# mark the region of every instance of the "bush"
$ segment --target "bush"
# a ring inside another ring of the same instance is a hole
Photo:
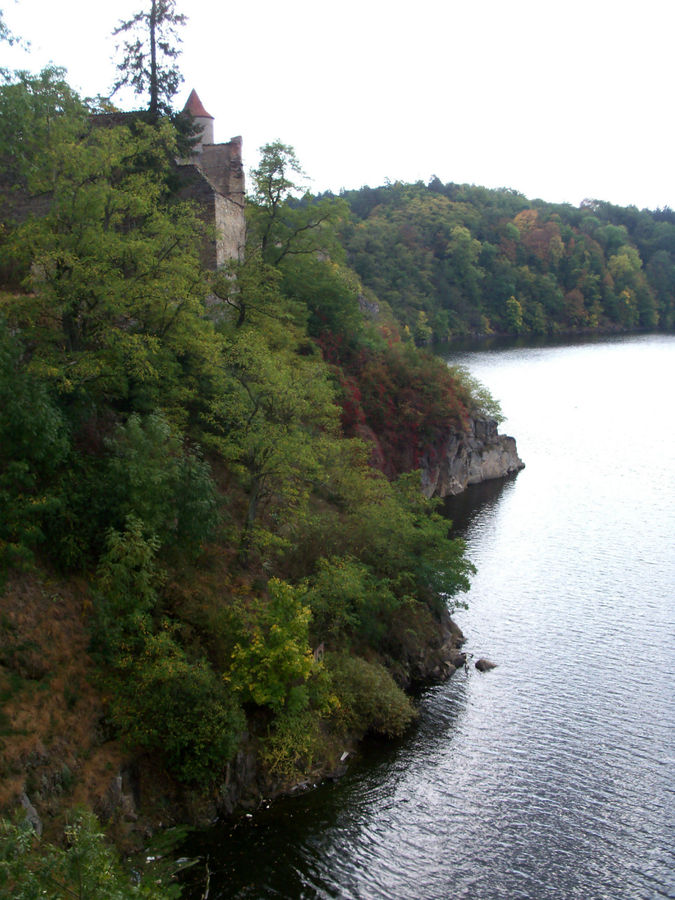
[[[450,374],[455,382],[458,396],[471,413],[485,415],[495,420],[499,423],[503,422],[505,418],[498,400],[493,397],[487,387],[471,374],[467,368],[461,365],[454,365],[449,367]]]
[[[262,745],[261,758],[268,772],[275,777],[285,781],[291,781],[309,772],[317,758],[323,758],[329,754],[330,748],[326,746],[327,740],[322,731],[320,718],[314,710],[308,709],[294,712],[286,712],[276,718],[268,736]]]
[[[307,707],[309,700],[307,685],[314,664],[309,642],[309,630],[310,610],[304,603],[303,591],[277,579],[272,579],[268,586],[269,597],[251,604],[247,612],[248,619],[246,635],[235,646],[232,656],[232,668],[227,677],[233,688],[241,697],[243,702],[252,702],[259,706],[268,706],[276,715],[287,709],[298,712]]]
[[[144,650],[135,658],[122,658],[118,661],[111,705],[113,720],[121,729],[130,744],[161,753],[171,771],[182,781],[206,786],[216,779],[236,751],[241,733],[245,727],[243,714],[230,692],[204,659],[189,660],[185,652],[174,640],[169,630],[165,628],[159,634],[146,636]]]
[[[27,372],[21,364],[21,347],[0,319],[0,509],[0,564],[17,565],[31,563],[33,550],[44,538],[44,519],[58,503],[53,484],[55,474],[68,455],[69,443],[66,422],[44,384]]]
[[[305,581],[308,588],[306,600],[312,611],[312,629],[316,642],[326,642],[333,648],[341,647],[354,635],[376,647],[381,640],[389,614],[398,606],[399,602],[384,579],[377,579],[367,565],[352,557],[319,559],[316,574]]]
[[[345,729],[359,733],[371,732],[390,737],[399,736],[407,729],[416,716],[416,712],[410,700],[396,684],[390,674],[380,664],[368,662],[364,659],[343,654],[326,654],[325,663],[331,678],[334,691],[340,703],[340,717]]]
[[[122,868],[113,849],[107,845],[96,818],[90,813],[76,813],[65,830],[65,845],[60,847],[40,842],[28,823],[14,824],[0,819],[0,897],[9,900],[27,900],[72,898],[85,898],[89,900],[130,900],[135,897],[150,900],[167,900],[181,896],[177,885],[168,885],[158,882],[156,873],[139,883],[133,883]]]
[[[153,413],[143,418],[134,412],[125,424],[119,426],[110,445],[112,454],[109,466],[109,480],[118,511],[122,518],[132,514],[142,520],[148,532],[157,535],[162,545],[180,544],[182,549],[196,549],[211,533],[217,521],[216,494],[209,467],[196,450],[187,450],[179,437],[160,413]]]
[[[130,514],[123,532],[110,529],[107,535],[107,548],[101,559],[97,572],[93,630],[93,645],[108,659],[115,658],[118,653],[125,652],[124,645],[125,638],[132,634],[134,640],[140,638],[143,620],[154,610],[157,600],[156,590],[162,577],[157,567],[155,558],[160,545],[156,537],[145,537],[142,521]]]

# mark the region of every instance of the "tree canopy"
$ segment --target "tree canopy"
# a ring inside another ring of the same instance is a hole
[[[349,212],[343,199],[311,197],[296,180],[301,170],[292,148],[279,142],[265,147],[248,202],[250,229],[246,257],[217,272],[205,271],[200,263],[204,226],[176,190],[177,130],[169,117],[93,117],[58,69],[0,86],[0,151],[11,182],[3,184],[0,285],[0,562],[6,572],[52,570],[87,583],[86,613],[97,676],[115,737],[138,753],[154,753],[174,779],[204,792],[220,782],[247,729],[256,731],[260,763],[275,779],[290,780],[330,759],[336,736],[352,730],[400,734],[415,714],[400,685],[447,613],[447,600],[467,588],[471,568],[461,543],[449,537],[449,525],[422,496],[416,467],[425,450],[467,414],[466,397],[443,365],[400,336],[395,324],[373,325],[361,313],[362,284],[344,261],[338,228]],[[321,644],[327,652],[325,662],[313,652]]]

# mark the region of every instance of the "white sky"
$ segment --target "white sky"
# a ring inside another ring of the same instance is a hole
[[[519,190],[528,197],[577,204],[586,197],[651,208],[675,205],[673,150],[675,136],[673,35],[675,31],[675,0],[415,0],[346,0],[330,5],[311,0],[261,0],[220,3],[215,0],[178,0],[177,9],[189,16],[179,63],[186,81],[175,103],[182,107],[192,86],[215,119],[215,141],[242,134],[247,169],[256,163],[258,146],[278,138],[293,146],[316,191],[431,178]],[[70,83],[85,94],[106,93],[114,79],[112,30],[119,21],[139,9],[148,0],[0,0],[8,26],[33,43],[29,54],[0,44],[0,65],[36,71],[49,60],[68,69]],[[118,101],[126,109],[137,105],[133,97]]]

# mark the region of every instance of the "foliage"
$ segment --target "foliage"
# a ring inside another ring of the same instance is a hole
[[[385,580],[379,580],[366,564],[352,557],[332,557],[319,560],[314,575],[307,579],[308,590],[305,598],[312,612],[311,628],[317,643],[325,641],[331,647],[343,646],[354,635],[367,638],[371,643],[376,644],[387,613],[398,605],[398,600]]]
[[[424,457],[436,452],[452,427],[461,427],[468,409],[460,394],[454,380],[444,363],[429,354],[419,352],[412,343],[392,342],[380,348],[363,346],[356,353],[347,355],[342,365],[343,381],[347,401],[344,406],[343,425],[348,435],[360,435],[363,424],[375,434],[384,461],[383,470],[390,475],[418,468]]]
[[[130,744],[160,753],[171,770],[183,781],[205,786],[217,779],[236,750],[241,732],[244,728],[244,719],[237,703],[205,659],[191,659],[176,641],[169,628],[164,627],[156,634],[146,634],[141,651],[118,657],[111,706],[113,718]]]
[[[287,783],[291,783],[309,772],[317,759],[322,760],[330,756],[330,750],[321,727],[321,721],[315,710],[309,708],[292,712],[287,711],[276,717],[274,723],[262,745],[261,760],[269,774]]]
[[[70,897],[91,900],[130,900],[134,898],[147,898],[151,900],[167,900],[179,897],[181,892],[178,886],[157,880],[156,873],[150,873],[137,883],[122,868],[114,851],[108,846],[96,818],[89,812],[72,813],[70,824],[66,826],[64,847],[41,842],[27,823],[15,824],[0,819],[0,897],[15,900],[63,900]]]
[[[210,325],[200,319],[207,284],[198,259],[203,228],[190,207],[169,197],[170,159],[175,150],[175,132],[167,121],[151,127],[136,120],[128,126],[83,126],[79,110],[50,112],[62,92],[51,76],[39,92],[40,103],[32,103],[35,81],[0,88],[11,100],[14,89],[30,106],[31,118],[22,106],[20,116],[27,130],[36,118],[47,130],[53,117],[60,128],[49,141],[46,155],[30,141],[27,154],[15,154],[17,167],[25,169],[29,209],[47,192],[50,198],[48,208],[38,216],[29,217],[10,232],[6,254],[24,269],[30,293],[20,296],[8,311],[24,334],[29,335],[33,368],[76,403],[130,402],[147,409],[160,404],[168,409],[183,401],[191,383],[186,379],[179,385],[183,361],[192,359],[209,340]],[[33,153],[39,157],[35,165],[30,164]]]
[[[288,709],[291,713],[300,712],[308,707],[310,696],[308,683],[315,667],[309,643],[309,627],[310,611],[304,604],[303,593],[293,586],[273,578],[268,585],[268,598],[252,605],[247,614],[248,625],[245,637],[235,645],[232,657],[232,667],[226,678],[243,702],[252,702],[259,706],[267,706],[276,714]]]
[[[333,688],[339,700],[339,716],[342,725],[346,730],[362,734],[368,731],[390,737],[400,736],[414,720],[416,713],[410,700],[396,684],[390,674],[379,664],[345,654],[328,654],[326,660]]]
[[[466,367],[459,365],[449,366],[449,371],[454,383],[456,391],[462,402],[471,413],[484,415],[493,419],[500,424],[505,418],[499,402],[493,397],[489,391],[476,377],[472,375]]]
[[[259,247],[266,262],[276,266],[290,256],[315,254],[319,252],[334,255],[340,253],[340,246],[336,238],[335,224],[348,213],[344,202],[336,198],[322,198],[314,200],[309,193],[303,191],[298,179],[304,175],[292,147],[276,140],[260,148],[261,158],[258,167],[251,173],[253,186],[250,204],[247,209],[250,237],[254,246]],[[289,202],[298,195],[302,197],[296,202]]]
[[[162,575],[157,566],[156,555],[159,548],[159,541],[155,536],[145,537],[142,521],[131,514],[127,519],[125,530],[121,532],[112,529],[107,533],[107,550],[102,556],[97,570],[94,638],[95,644],[105,657],[114,660],[118,654],[130,650],[124,641],[140,639],[147,628],[147,617],[157,604],[157,589],[161,583]]]
[[[160,545],[180,544],[183,550],[198,548],[201,543],[213,530],[216,520],[216,495],[209,468],[197,451],[185,449],[178,435],[160,413],[152,413],[144,418],[134,412],[124,425],[119,425],[110,443],[112,452],[109,467],[109,477],[113,493],[111,500],[123,518],[131,516],[141,521],[146,531],[158,538]]]
[[[673,327],[672,272],[675,250],[675,225],[668,209],[652,212],[587,200],[578,208],[528,200],[515,192],[449,183],[443,186],[437,178],[428,185],[394,183],[380,188],[346,192],[343,196],[351,206],[353,218],[341,227],[349,261],[364,283],[388,303],[418,342],[476,333],[545,334],[564,330]]]
[[[149,7],[134,14],[129,20],[121,21],[112,35],[128,34],[132,36],[123,42],[121,49],[124,55],[117,67],[119,76],[113,88],[113,94],[126,85],[131,86],[137,95],[148,92],[149,98],[149,112],[153,119],[161,112],[169,112],[171,100],[184,80],[175,63],[180,51],[176,45],[181,42],[175,28],[186,24],[187,18],[175,11],[175,0],[148,0]]]
[[[0,453],[0,505],[4,511],[0,518],[0,566],[29,561],[35,548],[44,538],[44,520],[58,502],[54,486],[54,477],[69,453],[69,438],[67,424],[45,385],[28,372],[20,343],[11,336],[5,322],[0,318]]]
[[[261,510],[272,506],[279,525],[306,502],[312,483],[320,480],[327,437],[336,430],[337,413],[327,372],[318,358],[297,353],[284,335],[280,344],[270,346],[269,338],[261,331],[248,329],[234,335],[223,344],[223,387],[216,395],[205,420],[204,442],[217,450],[242,479],[249,498],[241,537],[242,561],[246,560],[249,552],[256,543],[264,543],[267,530],[258,528]]]
[[[179,152],[177,129],[164,117],[94,116],[54,69],[0,87],[0,155],[17,190],[1,189],[8,202],[2,225],[0,364],[0,500],[0,553],[12,565],[41,549],[46,564],[85,574],[92,586],[91,646],[109,711],[120,737],[136,750],[154,754],[177,779],[205,790],[221,775],[247,727],[257,729],[262,762],[275,778],[289,779],[329,757],[335,728],[400,733],[412,712],[376,659],[396,670],[408,651],[395,638],[400,621],[431,623],[454,594],[466,588],[471,567],[445,523],[420,493],[418,473],[397,480],[400,471],[413,470],[469,409],[468,395],[442,364],[399,337],[395,323],[376,329],[363,321],[361,280],[344,264],[337,229],[347,207],[336,197],[313,198],[301,189],[296,155],[285,144],[268,145],[254,175],[247,257],[214,273],[204,272],[199,257],[205,232],[192,208],[178,200],[174,160]],[[320,643],[370,659],[336,664],[343,715],[317,649]],[[458,268],[479,258],[470,227],[456,221],[449,233]],[[642,302],[629,257],[625,288]],[[390,460],[386,477],[370,464],[377,452]],[[417,336],[429,333],[431,317],[416,316]]]

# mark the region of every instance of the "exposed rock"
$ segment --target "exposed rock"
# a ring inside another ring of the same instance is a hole
[[[138,817],[133,792],[124,781],[128,781],[128,773],[120,772],[112,779],[104,796],[100,798],[95,811],[104,825],[113,820],[120,820],[133,823]]]
[[[478,671],[482,672],[486,672],[492,669],[496,668],[497,664],[485,658],[481,658],[476,661],[475,666]]]
[[[21,805],[25,811],[26,819],[38,836],[42,836],[43,826],[40,817],[25,791],[21,793],[19,798]]]
[[[363,314],[374,320],[378,318],[380,309],[377,301],[367,298],[363,293],[359,293],[357,298],[360,309]]]
[[[428,497],[436,496],[442,498],[460,493],[469,485],[507,476],[524,468],[524,464],[518,455],[515,438],[499,434],[496,420],[483,416],[475,416],[470,419],[466,430],[453,429],[433,460],[429,454],[422,461],[422,491]]]

